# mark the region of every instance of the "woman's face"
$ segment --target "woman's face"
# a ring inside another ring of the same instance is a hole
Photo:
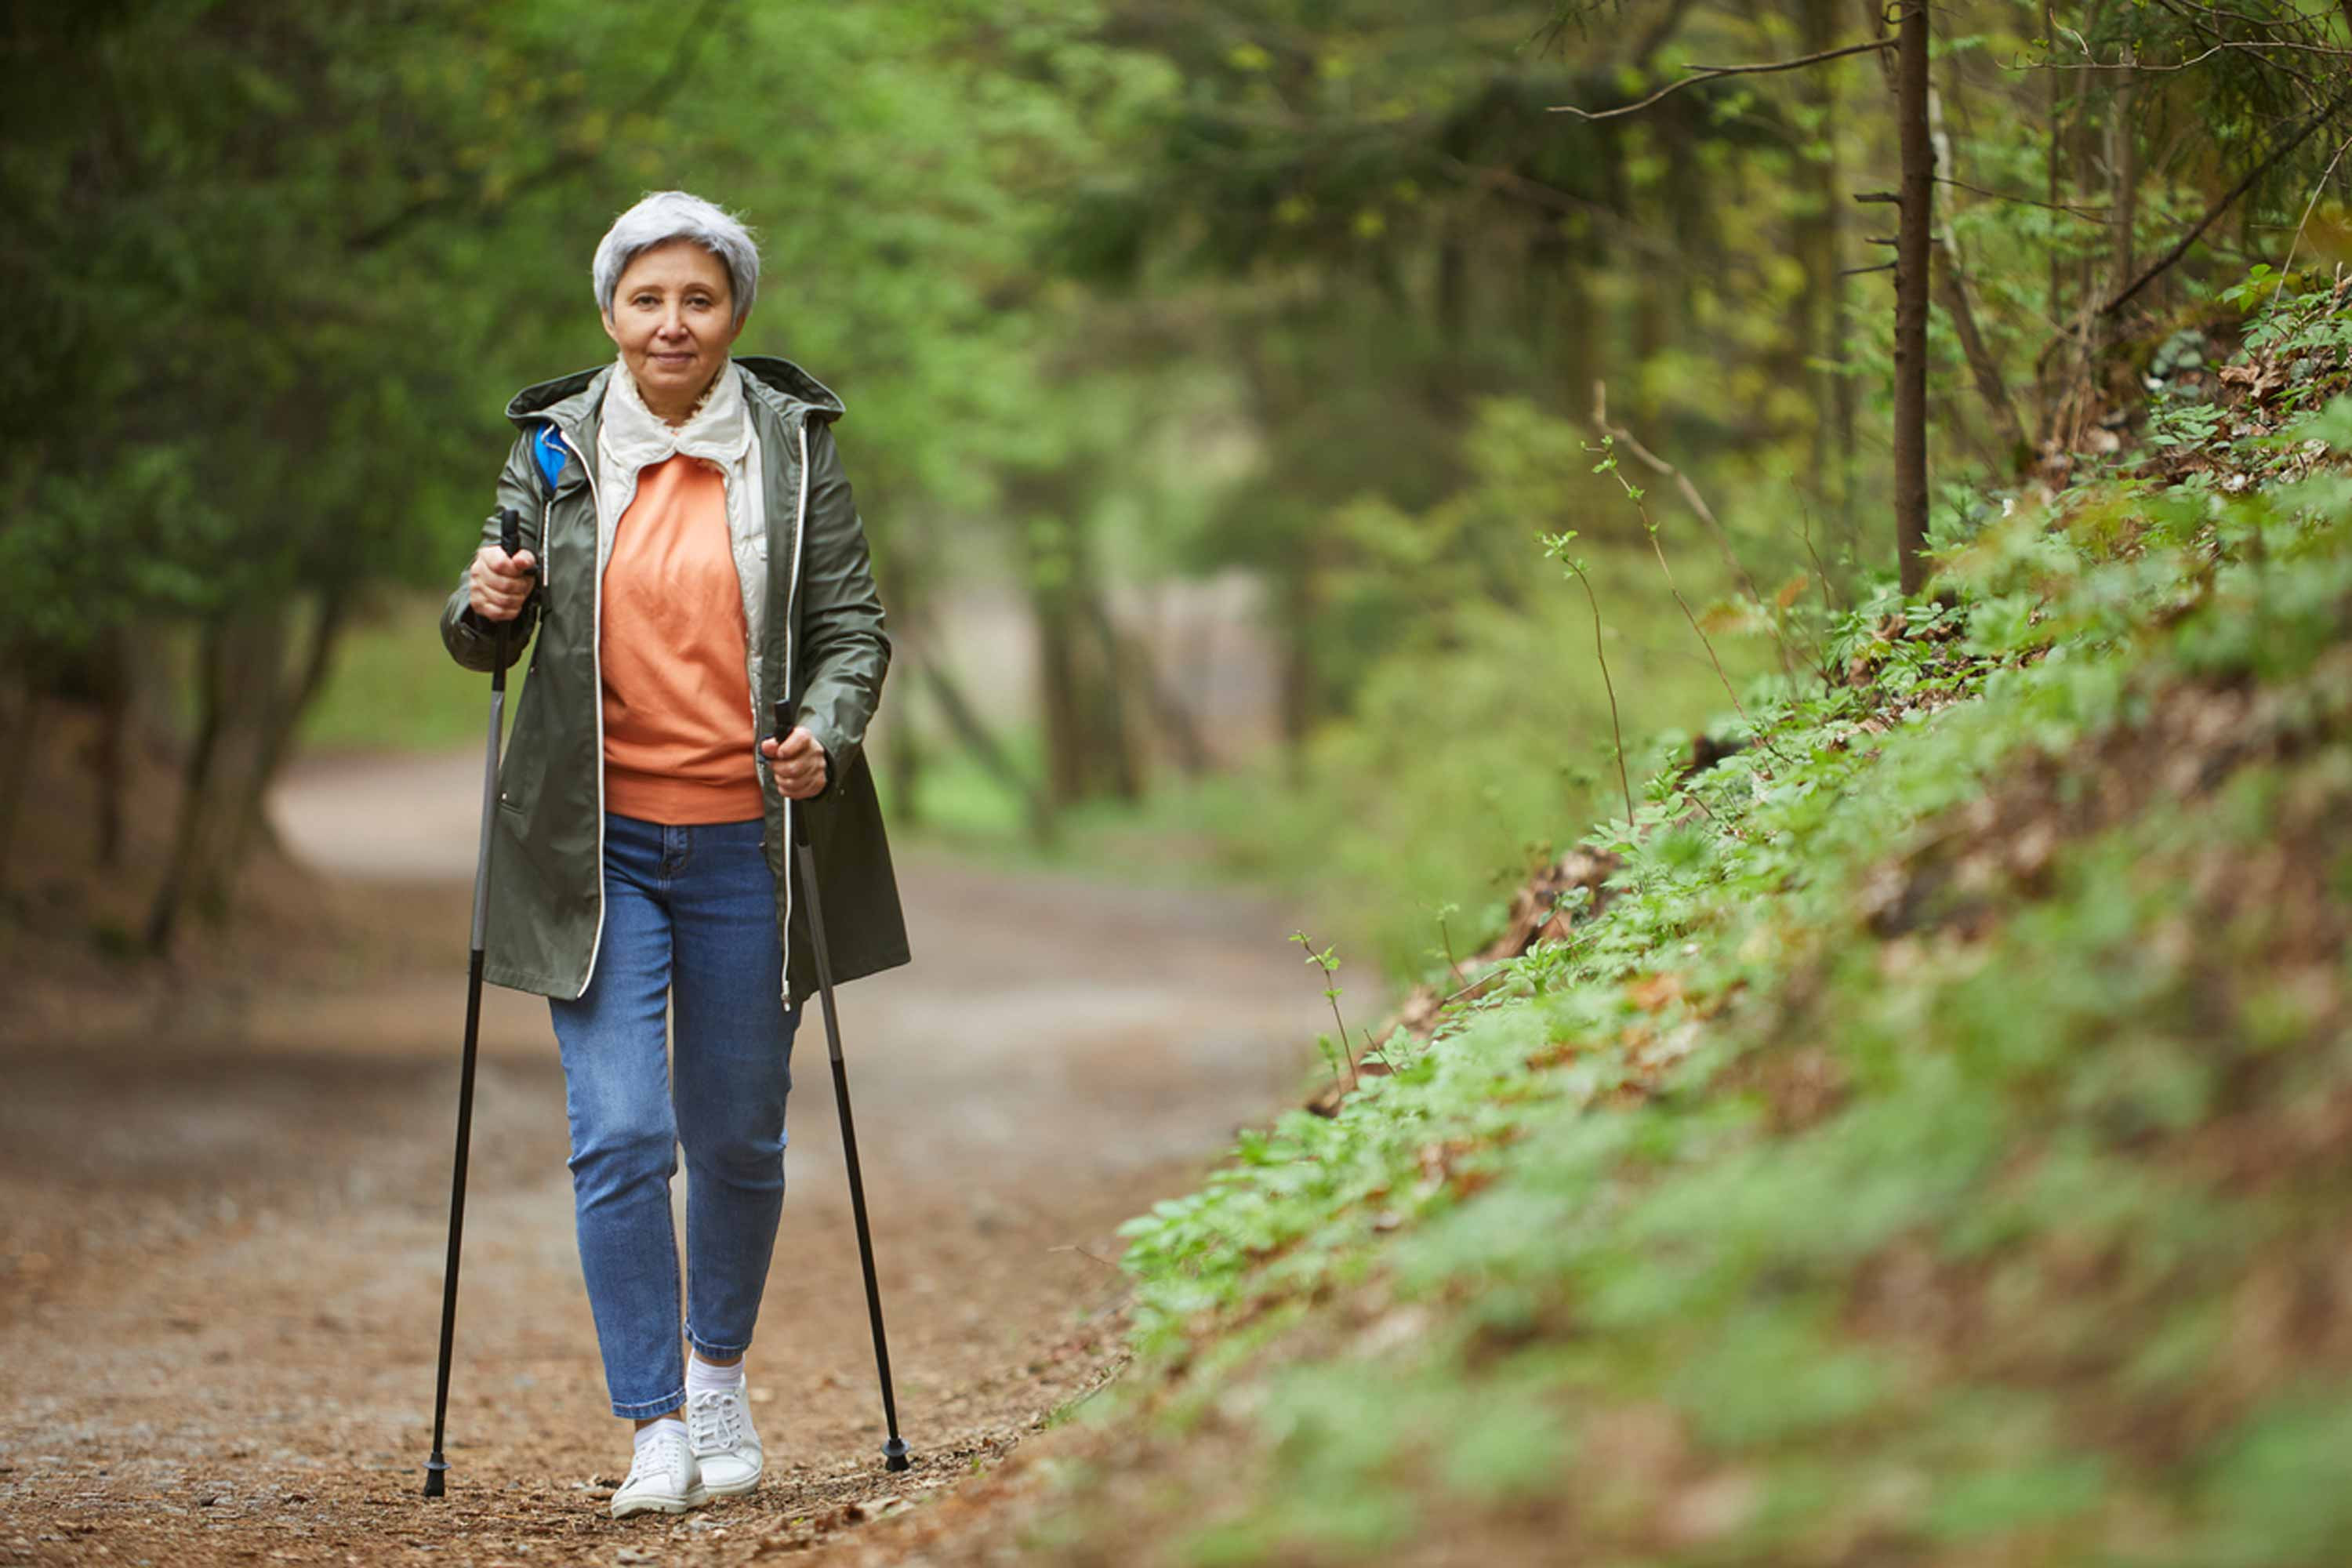
[[[734,320],[730,274],[716,256],[692,240],[677,239],[641,251],[623,272],[604,324],[653,411],[668,418],[684,415],[721,368],[740,327]]]

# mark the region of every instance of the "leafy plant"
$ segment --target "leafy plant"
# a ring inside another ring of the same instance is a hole
[[[1573,530],[1538,537],[1547,557],[1560,562],[1565,573],[1583,588],[1593,620],[1596,659],[1609,700],[1612,740],[1611,754],[1617,766],[1630,830],[1634,817],[1630,784],[1625,765],[1625,752],[1622,720],[1618,710],[1613,679],[1610,676],[1599,601],[1583,558],[1570,552],[1577,535]]]
[[[1594,834],[1625,858],[1605,909],[1515,961],[1395,1078],[1368,1079],[1330,1120],[1295,1113],[1245,1138],[1202,1190],[1130,1225],[1139,1346],[1176,1405],[1231,1412],[1217,1449],[1243,1504],[1202,1540],[1243,1561],[1276,1560],[1307,1541],[1331,1557],[1392,1557],[1439,1517],[1473,1531],[1499,1495],[1595,1559],[1651,1553],[1663,1530],[1704,1530],[1681,1562],[1826,1559],[1860,1539],[1920,1562],[2126,1560],[2159,1540],[2200,1561],[2300,1564],[2352,1551],[2352,1517],[2313,1479],[2344,1422],[2328,1396],[2352,1365],[2247,1319],[2247,1302],[2335,1259],[2350,1185],[2340,1140],[2294,1141],[2315,1107],[2352,1093],[2340,1036],[2352,878],[2326,848],[2352,801],[2352,499],[2284,479],[2181,505],[2144,483],[2077,488],[2045,514],[1996,516],[1943,562],[1940,598],[1865,600],[1830,626],[1839,685],[1758,705],[1789,764],[1761,770],[1742,752],[1694,776],[1654,773],[1640,810]],[[1561,1507],[1559,1476],[1595,1451],[1611,1456]],[[1377,1500],[1380,1527],[1358,1537],[1333,1522]],[[1183,1529],[1190,1489],[1175,1489],[1164,1524]]]

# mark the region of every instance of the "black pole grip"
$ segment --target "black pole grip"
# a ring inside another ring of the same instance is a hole
[[[520,552],[520,521],[519,513],[512,507],[501,507],[498,513],[500,549],[510,558]]]

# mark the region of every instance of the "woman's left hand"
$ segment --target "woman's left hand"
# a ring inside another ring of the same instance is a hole
[[[825,751],[805,727],[796,727],[780,742],[772,738],[761,742],[760,753],[769,761],[772,774],[782,795],[793,799],[807,799],[818,795],[825,786],[829,763]]]

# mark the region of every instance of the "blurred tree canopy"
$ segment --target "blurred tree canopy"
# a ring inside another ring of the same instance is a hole
[[[199,697],[184,750],[182,837],[148,933],[162,945],[183,906],[215,908],[261,827],[257,802],[355,609],[381,586],[438,581],[461,560],[507,437],[494,413],[514,386],[604,359],[586,262],[609,217],[645,189],[683,185],[748,214],[767,268],[744,348],[800,358],[854,405],[845,437],[914,684],[1043,828],[1073,801],[1146,794],[1159,764],[1202,765],[1200,719],[1113,606],[1137,574],[1241,569],[1265,587],[1292,801],[1412,852],[1402,880],[1367,851],[1367,882],[1431,891],[1580,815],[1605,716],[1581,609],[1552,586],[1534,536],[1572,526],[1592,548],[1639,731],[1706,723],[1722,692],[1664,595],[1643,521],[1585,448],[1612,435],[1689,591],[1758,636],[1732,654],[1748,674],[1803,667],[1801,613],[1887,579],[1892,331],[1881,219],[1898,159],[1877,14],[1822,0],[1533,0],[1433,8],[1396,0],[1115,0],[824,6],[795,0],[706,0],[670,8],[551,0],[102,0],[10,8],[0,49],[5,321],[0,322],[0,650],[16,734],[57,694],[124,714],[167,633]],[[1985,488],[2053,484],[2103,458],[2147,388],[2182,372],[2181,335],[2237,311],[2221,294],[2251,268],[2343,261],[2351,11],[2336,0],[1957,0],[1933,11],[1934,286],[1924,355],[1937,536],[1966,531]],[[961,552],[978,543],[1016,572],[1038,635],[1039,763],[926,652]],[[899,800],[917,801],[913,745],[893,750]],[[1294,832],[1300,818],[1260,810],[1251,832]]]
[[[11,523],[0,539],[0,653],[32,683],[121,708],[168,627],[194,626],[199,711],[188,750],[181,840],[148,933],[161,946],[187,897],[214,907],[260,825],[258,799],[353,607],[377,584],[439,580],[460,560],[509,437],[494,415],[513,386],[604,359],[586,263],[610,216],[646,188],[700,188],[749,213],[764,236],[764,289],[744,347],[793,353],[854,392],[861,489],[980,510],[992,492],[992,456],[1018,447],[1037,409],[1029,250],[1042,187],[1083,148],[1062,86],[1116,94],[1107,64],[1051,55],[1066,34],[1003,7],[610,6],[436,0],[285,5],[123,3],[11,9],[5,58],[7,128],[0,186],[15,219],[0,264],[15,309],[0,328],[1,490]],[[880,526],[897,601],[919,597],[922,553]]]

